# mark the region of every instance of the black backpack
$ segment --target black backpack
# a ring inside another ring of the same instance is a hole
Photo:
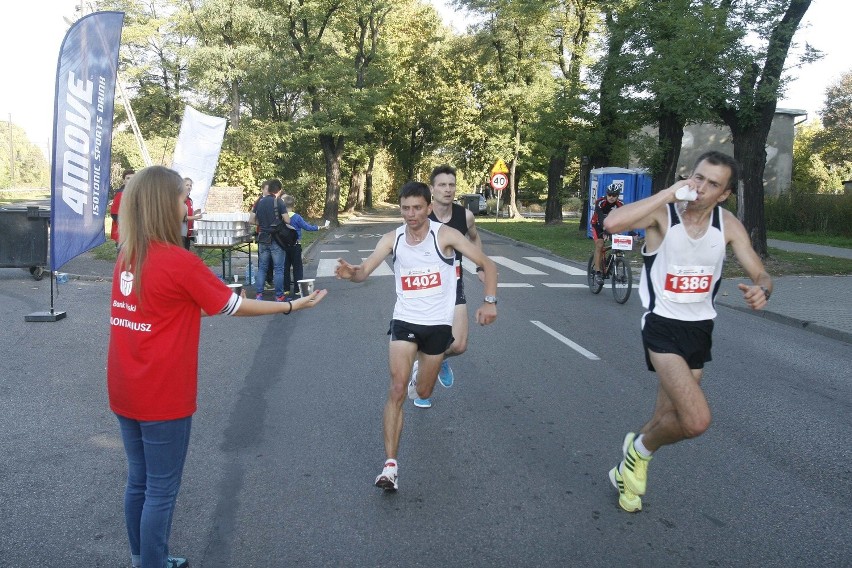
[[[288,224],[280,222],[281,218],[277,203],[279,198],[275,198],[274,205],[275,217],[279,222],[274,226],[272,235],[278,245],[282,247],[282,248],[296,245],[298,241],[298,232]]]

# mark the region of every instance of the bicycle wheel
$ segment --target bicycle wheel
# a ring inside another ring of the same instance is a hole
[[[620,304],[624,304],[630,297],[632,286],[632,272],[628,262],[622,257],[615,257],[612,267],[611,282],[614,299]]]
[[[598,294],[601,290],[603,286],[603,283],[599,284],[596,283],[595,275],[594,256],[590,256],[588,263],[587,270],[587,280],[590,291],[594,294]]]

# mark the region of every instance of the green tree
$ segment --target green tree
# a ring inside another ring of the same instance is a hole
[[[832,171],[826,164],[823,159],[820,140],[824,130],[819,120],[814,120],[796,127],[793,149],[791,191],[795,193],[831,193],[836,191],[841,187],[842,181],[837,171]]]
[[[542,113],[544,121],[542,131],[545,135],[550,134],[549,157],[547,173],[548,187],[545,219],[546,223],[562,221],[562,207],[561,196],[564,186],[563,179],[571,145],[577,138],[576,132],[584,129],[590,118],[582,109],[582,98],[587,90],[581,79],[581,72],[588,62],[588,53],[591,47],[590,36],[600,23],[600,3],[596,1],[571,0],[558,2],[553,9],[556,63],[561,75],[561,81],[557,81],[551,111]],[[577,159],[580,153],[578,147],[573,153]]]
[[[529,1],[489,0],[467,0],[462,3],[470,9],[490,16],[480,27],[476,35],[482,57],[482,65],[491,69],[492,73],[486,76],[485,88],[490,99],[489,103],[502,111],[509,128],[508,133],[491,132],[501,137],[508,156],[509,185],[503,193],[511,217],[518,216],[517,195],[519,184],[519,163],[522,155],[527,153],[529,148],[525,139],[529,125],[535,122],[542,99],[546,98],[547,88],[553,82],[549,67],[545,64],[549,59],[551,32],[547,25],[549,17],[549,7],[546,3]]]
[[[50,180],[49,165],[42,150],[30,141],[25,131],[20,127],[8,121],[2,121],[0,125],[0,155],[0,187],[5,188],[15,187],[42,188],[49,188]]]
[[[819,140],[825,160],[829,163],[839,166],[852,162],[852,70],[845,73],[834,83],[826,89],[824,104],[821,114],[824,128],[818,135]]]
[[[98,2],[98,8],[124,11],[125,15],[119,59],[119,79],[123,83],[139,128],[144,140],[158,136],[176,136],[182,116],[187,87],[187,63],[182,50],[189,40],[188,36],[180,31],[177,24],[178,0],[118,0]],[[129,119],[123,104],[118,99],[120,93],[117,89],[115,129],[129,125]]]
[[[734,156],[742,166],[742,193],[739,197],[740,217],[751,237],[752,246],[763,257],[767,255],[763,178],[767,159],[765,149],[766,141],[775,113],[786,59],[794,34],[812,0],[783,0],[744,2],[738,6],[727,0],[731,8],[727,26],[742,30],[742,36],[758,38],[763,41],[745,42],[731,47],[729,52],[737,72],[718,74],[720,98],[715,106],[718,116],[731,130],[734,147]]]
[[[741,40],[740,31],[728,29],[725,24],[729,0],[651,0],[633,4],[630,10],[622,14],[622,21],[628,28],[626,67],[623,72],[638,104],[643,123],[657,125],[656,148],[649,164],[653,174],[653,192],[658,191],[671,185],[675,180],[685,125],[692,123],[708,122],[714,118],[712,107],[718,79],[707,69],[721,69],[727,62],[723,57],[725,46],[733,45]]]

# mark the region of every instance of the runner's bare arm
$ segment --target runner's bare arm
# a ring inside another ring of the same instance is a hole
[[[466,210],[466,221],[468,230],[467,235],[468,240],[481,250],[483,250],[481,238],[475,224],[475,218],[473,214],[470,210]],[[485,283],[484,272],[477,267],[477,275],[480,281]]]
[[[687,185],[685,179],[677,182],[670,187],[642,200],[615,208],[611,211],[604,221],[604,229],[607,233],[615,234],[634,229],[653,229],[665,226],[667,218],[666,205],[677,201],[675,194],[676,190],[683,185]]]
[[[493,261],[489,258],[464,235],[448,226],[442,226],[438,234],[439,238],[439,244],[443,251],[450,247],[483,268],[482,274],[484,278],[484,296],[496,296],[497,290],[497,269]],[[497,316],[496,304],[484,302],[476,312],[475,319],[481,325],[487,325],[493,322]]]
[[[387,256],[393,252],[393,245],[395,234],[394,230],[382,236],[373,252],[362,264],[357,265],[353,265],[340,258],[338,260],[338,264],[335,270],[335,276],[339,279],[345,279],[354,282],[363,282],[384,260]]]
[[[482,250],[482,244],[481,239],[475,224],[475,218],[473,214],[470,210],[466,210],[466,222],[468,231],[466,236],[471,242],[481,250]]]
[[[757,310],[764,308],[773,288],[773,283],[760,258],[754,250],[747,232],[741,222],[732,214],[723,208],[725,235],[726,242],[730,244],[736,258],[753,283],[751,286],[742,283],[737,286],[743,293],[744,300],[752,309]]]

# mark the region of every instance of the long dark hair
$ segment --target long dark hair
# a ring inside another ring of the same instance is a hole
[[[135,265],[134,290],[139,297],[141,289],[141,268],[144,264],[151,242],[160,242],[182,246],[181,227],[184,184],[183,179],[177,172],[163,166],[151,166],[142,169],[131,177],[124,191],[119,212],[120,240],[120,253],[118,261],[123,270],[132,272]]]

